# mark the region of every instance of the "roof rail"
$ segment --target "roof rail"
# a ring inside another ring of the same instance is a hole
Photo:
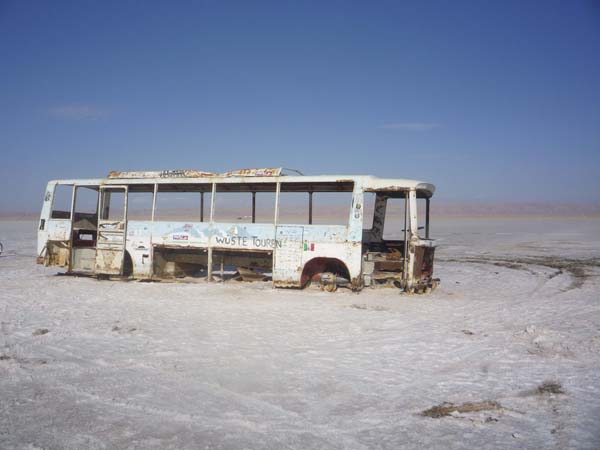
[[[304,176],[305,174],[300,171],[296,169],[290,168],[283,168],[281,169],[282,171],[284,170],[293,172],[298,174],[299,175]]]
[[[221,174],[196,170],[174,170],[152,171],[110,171],[107,178],[114,179],[133,179],[156,178],[197,178],[220,177],[274,177],[282,175],[283,168],[250,168],[226,172]],[[292,169],[284,169],[293,171],[302,174],[299,171]]]

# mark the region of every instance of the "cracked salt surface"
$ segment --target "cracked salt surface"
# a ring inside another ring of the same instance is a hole
[[[0,238],[6,250],[0,261],[0,449],[121,449],[268,449],[557,448],[600,448],[600,267],[600,219],[438,219],[432,231],[440,239],[436,272],[443,284],[429,296],[402,296],[395,290],[365,290],[361,293],[275,290],[265,283],[171,284],[103,281],[87,278],[54,276],[58,270],[35,265],[35,222],[0,222]],[[439,405],[464,405],[441,418],[423,417],[422,412]],[[562,389],[536,395],[543,383],[559,383]],[[489,409],[463,406],[495,404],[502,406]]]

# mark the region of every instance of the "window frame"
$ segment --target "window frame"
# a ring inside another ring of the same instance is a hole
[[[76,183],[55,183],[54,188],[52,196],[52,200],[50,208],[50,212],[48,220],[61,221],[72,221],[73,217],[74,200],[75,190]],[[56,218],[52,216],[55,210],[55,204],[57,197],[56,193],[59,186],[71,186],[71,197],[69,213],[69,218]]]

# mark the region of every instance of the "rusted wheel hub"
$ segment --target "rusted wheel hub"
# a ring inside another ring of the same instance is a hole
[[[329,272],[325,272],[321,275],[320,282],[320,286],[322,290],[329,292],[335,292],[338,286],[335,273]]]

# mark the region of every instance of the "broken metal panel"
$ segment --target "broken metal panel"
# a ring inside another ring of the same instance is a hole
[[[435,247],[433,246],[415,246],[415,266],[414,271],[415,283],[422,279],[431,278],[433,274],[433,267]]]
[[[414,180],[398,179],[383,179],[367,176],[369,177],[362,177],[365,192],[386,192],[392,194],[407,190],[416,190],[419,198],[431,197],[435,191],[435,185]]]
[[[47,230],[48,241],[69,241],[71,233],[71,219],[49,219],[46,224]]]
[[[96,253],[95,248],[78,248],[74,247],[72,250],[72,265],[71,270],[74,272],[81,272],[90,273],[94,272],[95,268],[95,255]]]
[[[56,187],[60,184],[56,181],[52,181],[47,184],[38,229],[37,256],[37,262],[42,263],[47,266],[56,266],[69,268],[71,253],[71,237],[72,223],[71,225],[73,191],[71,194],[71,205],[68,213],[69,217],[59,218],[52,218],[52,210],[55,197]]]
[[[387,259],[387,260],[378,261],[374,261],[374,271],[387,271],[400,272],[403,267],[403,260],[397,259],[399,260],[391,260]]]
[[[70,243],[67,239],[67,241],[48,241],[46,246],[46,250],[44,260],[44,266],[55,266],[67,268],[69,267],[70,259]]]
[[[95,272],[99,274],[112,275],[121,275],[123,264],[123,249],[110,249],[102,248],[96,253],[95,264]]]
[[[40,230],[38,237],[38,257],[43,258],[44,265],[49,266],[69,267],[71,244],[70,240],[71,230],[71,219],[51,219],[45,222],[45,230]]]

